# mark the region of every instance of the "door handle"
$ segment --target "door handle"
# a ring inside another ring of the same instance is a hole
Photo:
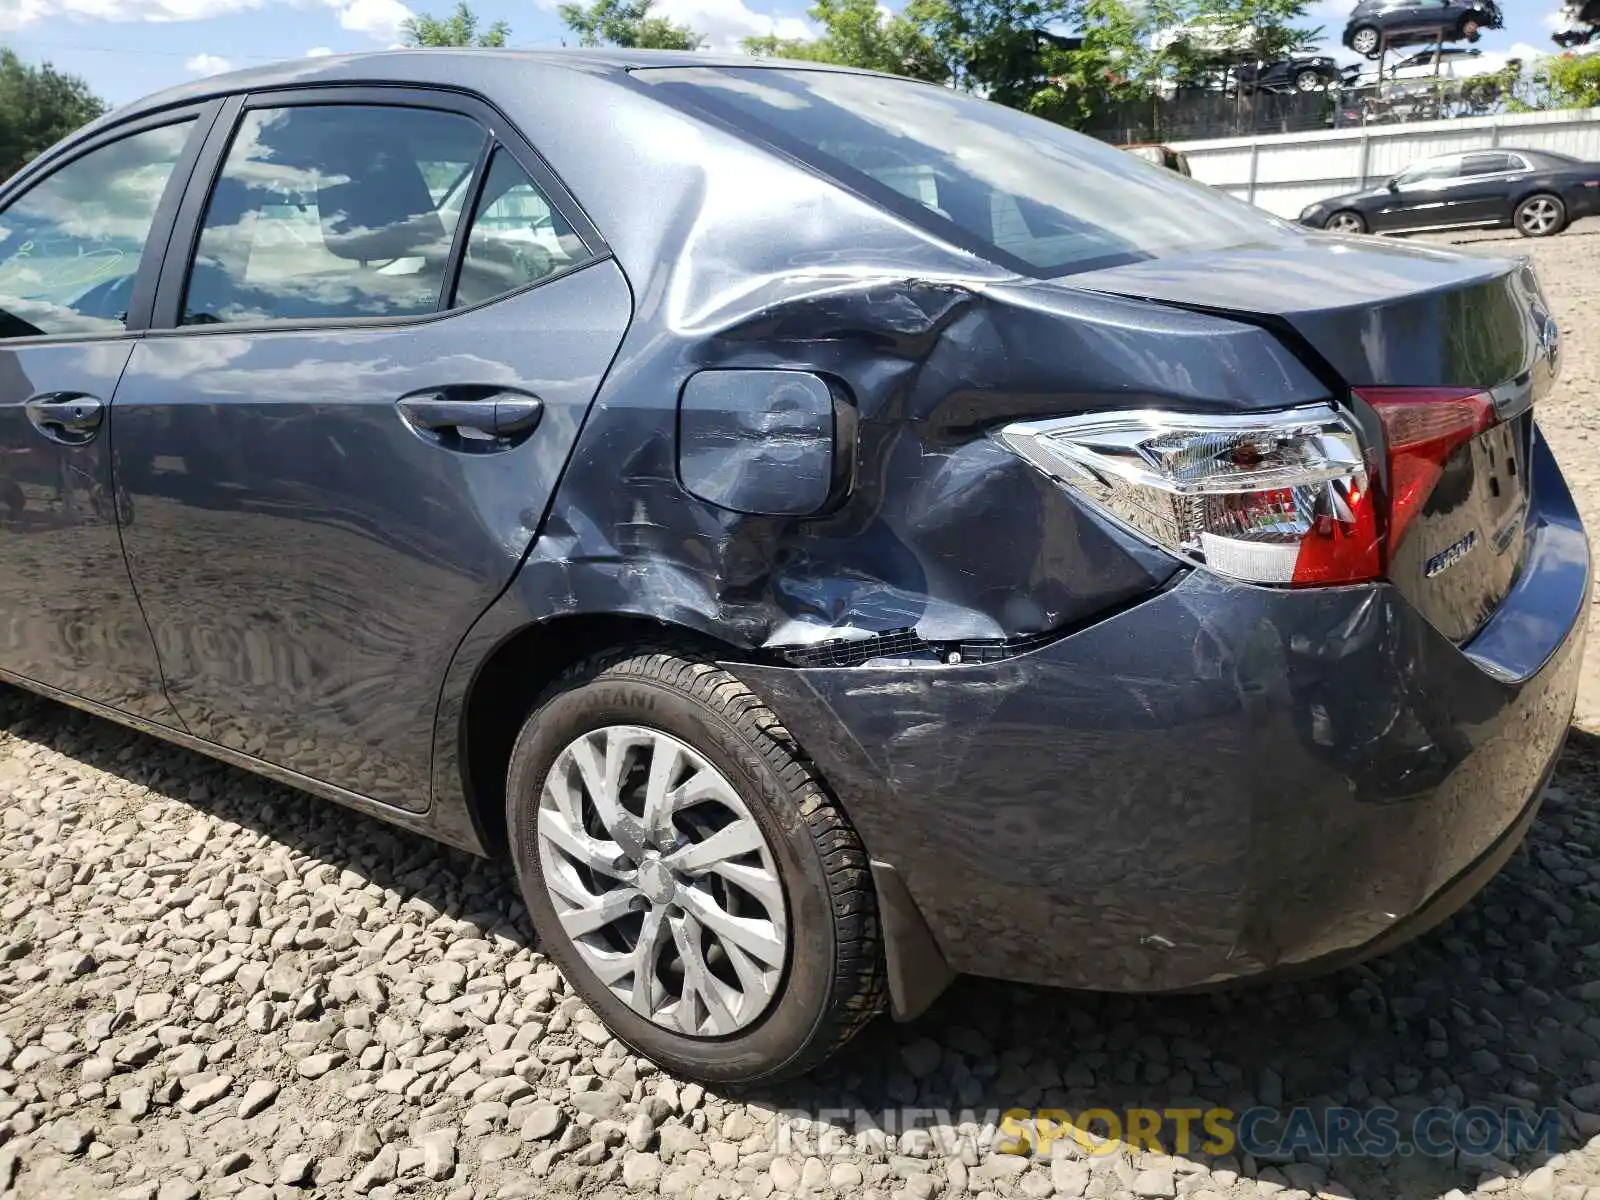
[[[23,407],[28,420],[45,437],[60,444],[73,446],[87,443],[94,437],[103,422],[105,404],[96,397],[76,392],[51,392],[37,395],[25,401]]]
[[[535,397],[506,391],[491,391],[478,397],[453,395],[447,392],[437,391],[402,397],[396,403],[402,417],[414,430],[440,438],[460,439],[460,430],[469,429],[499,440],[524,437],[536,428],[542,416],[542,401]]]

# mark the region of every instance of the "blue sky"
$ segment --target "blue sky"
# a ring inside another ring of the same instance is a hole
[[[455,0],[0,0],[0,40],[31,61],[52,61],[57,68],[84,76],[107,101],[118,105],[174,83],[233,68],[320,53],[381,49],[396,42],[399,25],[413,10],[445,12]],[[657,10],[707,34],[716,48],[733,50],[744,36],[772,32],[791,37],[809,32],[803,14],[809,0],[658,0]],[[1558,0],[1500,0],[1507,14],[1505,30],[1487,33],[1479,44],[1486,54],[1530,54],[1556,50],[1548,36],[1556,21]],[[479,0],[475,5],[486,23],[502,18],[511,25],[513,46],[542,47],[561,45],[563,30],[555,13],[555,0]],[[1318,0],[1314,19],[1329,33],[1329,50],[1345,61],[1353,57],[1337,43],[1351,0]]]

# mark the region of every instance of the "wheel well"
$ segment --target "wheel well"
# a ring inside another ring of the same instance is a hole
[[[506,852],[505,778],[515,740],[536,699],[564,672],[601,650],[630,645],[685,645],[727,660],[742,657],[738,649],[701,633],[649,618],[609,614],[560,617],[525,628],[499,644],[480,668],[470,686],[462,717],[461,770],[465,799],[490,854],[499,858]]]

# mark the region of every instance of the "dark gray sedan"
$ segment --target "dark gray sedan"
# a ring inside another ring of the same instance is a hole
[[[316,59],[194,83],[113,113],[41,157],[0,192],[0,677],[514,866],[542,946],[619,1038],[680,1074],[720,1082],[774,1079],[815,1065],[884,1007],[914,1017],[958,973],[1147,992],[1331,968],[1412,937],[1471,897],[1523,838],[1572,713],[1589,587],[1588,543],[1534,416],[1559,363],[1556,322],[1525,264],[1310,233],[1066,129],[939,87],[819,66],[646,54],[483,51]]]
[[[1573,221],[1600,213],[1600,165],[1554,152],[1510,148],[1441,155],[1421,160],[1374,187],[1316,202],[1301,211],[1300,223],[1341,233],[1406,233],[1433,229],[1514,227],[1524,237],[1546,237],[1559,233]]]

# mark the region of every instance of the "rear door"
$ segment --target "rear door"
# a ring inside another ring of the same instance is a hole
[[[208,181],[186,197],[156,299],[156,326],[135,352],[115,397],[117,471],[138,515],[124,532],[130,571],[144,604],[174,704],[194,734],[276,766],[401,808],[426,808],[433,724],[442,675],[461,636],[507,582],[534,538],[586,410],[630,320],[630,292],[596,233],[536,156],[492,110],[468,97],[379,87],[250,95],[220,122],[201,163]]]
[[[154,652],[123,562],[112,483],[112,445],[107,408],[146,319],[171,219],[214,111],[192,106],[114,127],[16,184],[0,201],[0,670],[39,685],[154,721],[171,722]]]
[[[1456,223],[1510,220],[1510,195],[1515,168],[1521,163],[1508,153],[1495,151],[1468,154],[1464,156],[1459,185],[1453,190],[1450,207]]]

